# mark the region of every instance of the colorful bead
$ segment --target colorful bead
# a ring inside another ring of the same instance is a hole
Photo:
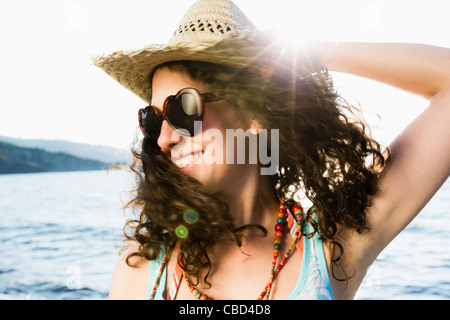
[[[188,287],[195,297],[200,300],[214,300],[196,289],[195,288],[190,282],[185,271],[183,269],[182,271],[183,275]]]
[[[274,244],[274,249],[276,250],[280,250],[281,246],[280,244]]]
[[[275,231],[284,231],[285,227],[285,224],[283,223],[277,223],[275,226]]]
[[[282,240],[280,237],[275,237],[273,241],[274,244],[280,244],[281,246]]]
[[[284,233],[281,231],[276,231],[275,233],[275,237],[283,237]]]

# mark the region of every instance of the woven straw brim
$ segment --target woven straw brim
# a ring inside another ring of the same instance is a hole
[[[151,75],[156,67],[167,62],[185,60],[209,62],[239,68],[247,66],[258,57],[260,53],[268,48],[268,40],[273,34],[269,32],[267,33],[263,32],[257,37],[250,38],[246,37],[222,40],[214,43],[197,44],[194,46],[191,44],[178,44],[175,46],[167,46],[155,45],[146,47],[140,50],[129,52],[118,51],[106,56],[102,56],[93,58],[94,64],[100,68],[126,88],[134,93],[147,103],[150,104],[152,95],[151,90]]]

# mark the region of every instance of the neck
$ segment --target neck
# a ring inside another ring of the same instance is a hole
[[[229,205],[229,213],[234,218],[234,222],[237,227],[249,224],[259,224],[267,228],[267,226],[273,226],[273,222],[278,210],[279,205],[279,201],[276,196],[270,182],[269,176],[265,175],[260,175],[259,168],[256,170],[249,170],[245,171],[245,176],[241,176],[240,179],[234,181],[231,188],[227,188],[226,194],[222,192],[223,198]]]

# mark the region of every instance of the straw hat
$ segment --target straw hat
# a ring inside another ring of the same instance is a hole
[[[150,45],[140,50],[129,52],[118,51],[109,55],[97,57],[93,59],[95,65],[99,67],[125,87],[133,92],[149,104],[151,99],[151,86],[150,75],[157,66],[166,62],[181,60],[191,60],[217,63],[237,67],[245,66],[265,46],[263,34],[233,2],[228,0],[199,0],[189,8],[180,22],[166,45]]]

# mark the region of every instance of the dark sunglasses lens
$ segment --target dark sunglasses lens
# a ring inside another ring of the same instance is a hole
[[[157,140],[160,134],[161,126],[161,115],[158,113],[156,113],[153,107],[148,107],[141,112],[140,113],[140,127],[143,132],[149,139],[153,140]]]
[[[168,119],[171,125],[177,129],[185,129],[179,132],[183,134],[184,130],[188,131],[190,136],[195,135],[194,128],[195,130],[194,121],[200,121],[202,118],[202,104],[200,96],[195,91],[191,91],[182,92],[175,98],[168,103],[166,111]]]

